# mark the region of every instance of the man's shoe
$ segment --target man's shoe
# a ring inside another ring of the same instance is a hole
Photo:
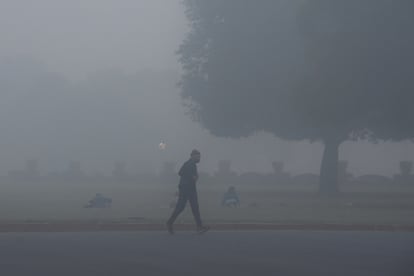
[[[169,234],[173,235],[174,233],[174,231],[172,223],[167,223],[169,222],[166,223],[167,229]]]
[[[208,231],[209,229],[210,231],[210,227],[206,226],[201,226],[197,228],[197,232],[198,234],[202,234]]]

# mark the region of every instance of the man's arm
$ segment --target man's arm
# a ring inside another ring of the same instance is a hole
[[[192,170],[193,172],[193,178],[194,182],[197,182],[199,177],[196,164],[192,165],[194,166]]]
[[[180,177],[184,177],[185,173],[185,162],[181,167],[178,173],[178,174]]]

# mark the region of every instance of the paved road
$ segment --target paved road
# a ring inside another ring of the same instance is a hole
[[[0,234],[0,275],[9,276],[21,275],[40,276],[53,276],[138,275],[148,276],[153,275],[195,275],[250,275],[257,276],[266,275],[295,276],[300,275],[313,276],[370,276],[414,276],[414,233],[364,232],[261,231],[231,232],[211,232],[200,236],[190,232],[182,232],[170,237],[162,232],[39,233],[16,233]]]

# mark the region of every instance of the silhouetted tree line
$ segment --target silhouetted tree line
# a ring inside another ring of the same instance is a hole
[[[13,170],[9,171],[6,177],[9,180],[19,182],[73,182],[77,181],[102,182],[128,182],[140,184],[151,184],[155,183],[176,184],[178,181],[177,169],[178,169],[176,162],[164,162],[159,173],[132,173],[127,170],[127,164],[124,162],[116,162],[112,171],[109,175],[101,174],[88,174],[83,170],[79,161],[71,161],[66,169],[60,172],[53,172],[46,174],[40,173],[39,165],[37,160],[28,160],[22,170]],[[318,185],[320,178],[318,174],[306,173],[293,175],[285,170],[283,162],[279,161],[272,162],[272,167],[273,171],[269,173],[247,172],[239,174],[233,171],[230,160],[222,160],[218,162],[217,170],[212,174],[200,172],[200,185],[216,184],[228,186],[237,185],[253,185],[257,184],[278,185]],[[338,182],[341,185],[354,184],[401,184],[414,185],[413,161],[401,161],[399,164],[399,172],[392,177],[370,174],[364,175],[357,177],[348,171],[348,161],[339,161],[338,166]]]

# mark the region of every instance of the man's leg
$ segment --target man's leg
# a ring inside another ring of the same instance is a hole
[[[184,210],[186,203],[188,199],[187,193],[181,188],[179,190],[179,195],[177,203],[175,209],[167,222],[168,229],[170,233],[173,233],[172,226],[174,223],[179,214]]]
[[[189,199],[193,215],[198,228],[202,227],[203,226],[202,223],[199,209],[198,198],[196,189],[193,189],[189,195]]]

